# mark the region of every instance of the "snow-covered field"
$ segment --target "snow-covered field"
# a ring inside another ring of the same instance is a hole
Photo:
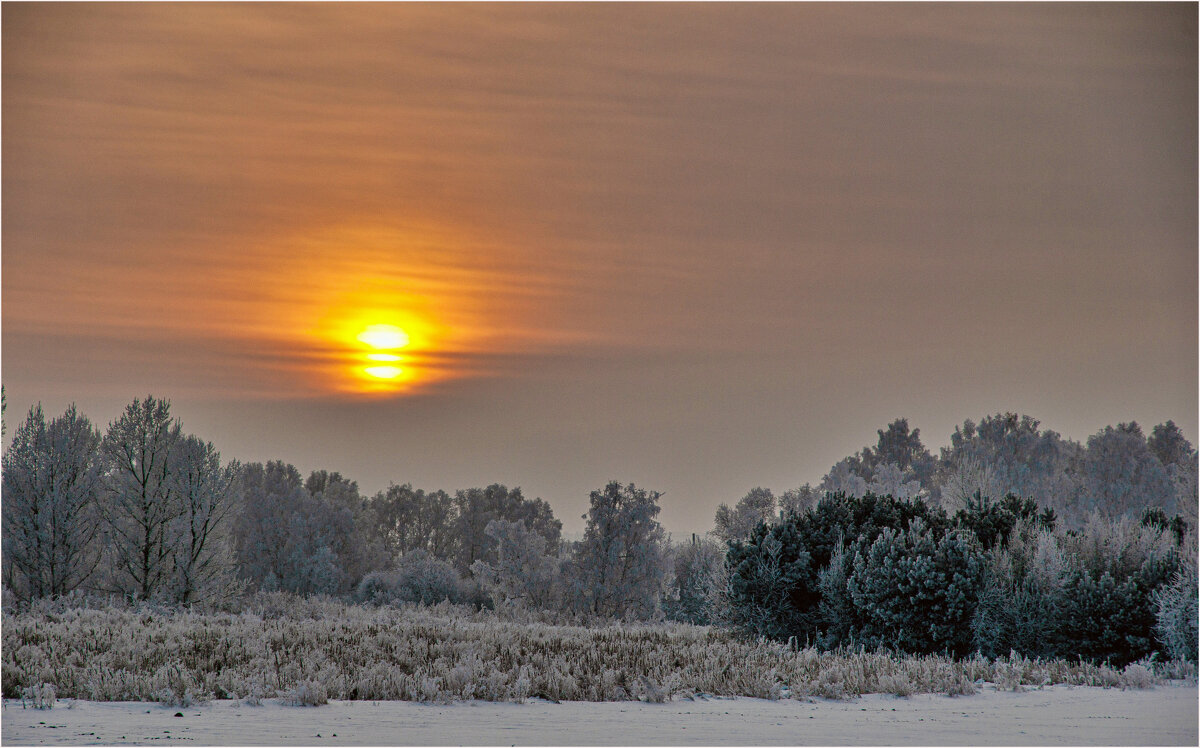
[[[139,702],[60,701],[53,710],[22,709],[21,701],[5,700],[0,728],[0,739],[7,745],[84,744],[303,745],[794,745],[798,744],[975,745],[1197,745],[1198,691],[1195,685],[1128,690],[1057,686],[1023,692],[999,691],[988,685],[972,696],[917,695],[906,699],[876,694],[846,701],[766,700],[742,698],[682,700],[661,704],[634,702],[549,702],[536,700],[523,704],[477,702],[437,705],[402,702],[333,702],[321,707],[291,707],[268,701],[257,707],[227,700],[184,709]]]

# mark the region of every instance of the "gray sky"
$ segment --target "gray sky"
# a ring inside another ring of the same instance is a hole
[[[187,429],[215,443],[225,456],[342,471],[371,493],[392,481],[448,490],[501,481],[548,500],[569,530],[580,530],[588,492],[616,478],[665,492],[661,520],[675,533],[709,530],[715,506],[761,484],[780,491],[819,477],[901,415],[936,449],[961,421],[1011,409],[1078,441],[1117,421],[1175,422],[1197,440],[1197,10],[1195,4],[793,4],[260,5],[70,4],[3,5],[3,371],[10,431],[35,400],[57,414],[72,400],[103,427],[136,395],[169,397]],[[396,325],[409,335],[396,381],[363,375],[367,350],[355,337],[369,324]]]

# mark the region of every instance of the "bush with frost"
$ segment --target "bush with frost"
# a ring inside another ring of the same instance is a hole
[[[173,682],[196,694],[242,699],[245,705],[280,696],[302,704],[300,685],[321,684],[327,699],[441,701],[468,699],[517,701],[536,696],[547,699],[588,701],[671,698],[690,693],[767,698],[823,696],[849,697],[878,692],[946,693],[978,681],[995,681],[1005,665],[1009,684],[1033,687],[1056,683],[1121,687],[1145,682],[1145,673],[1137,668],[1116,669],[1079,660],[952,658],[941,655],[899,655],[882,651],[793,649],[781,642],[742,639],[723,629],[675,624],[552,625],[533,620],[512,622],[492,611],[449,605],[356,606],[326,599],[314,608],[300,598],[296,606],[275,606],[284,614],[268,618],[249,610],[238,613],[127,608],[30,607],[6,616],[0,644],[4,697],[17,698],[36,685],[53,682],[60,697],[108,701],[152,701]],[[1195,670],[1168,668],[1158,660],[1141,662],[1156,677],[1194,677]]]
[[[432,557],[422,549],[403,555],[392,570],[373,572],[367,575],[359,585],[356,596],[359,601],[379,605],[392,605],[405,602],[413,602],[430,605],[445,601],[458,602],[461,591],[461,582],[453,566],[448,562]]]
[[[1194,556],[1191,562],[1175,573],[1170,582],[1157,590],[1154,595],[1156,611],[1155,632],[1170,658],[1197,663],[1199,630],[1197,602],[1198,598],[1197,570]]]
[[[23,708],[27,706],[36,709],[52,709],[56,703],[57,695],[57,689],[52,683],[42,683],[25,688],[22,692],[22,704]]]
[[[326,688],[323,684],[315,680],[305,680],[288,691],[283,698],[285,704],[292,706],[320,706],[328,703],[328,696]]]

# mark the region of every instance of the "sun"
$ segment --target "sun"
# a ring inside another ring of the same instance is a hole
[[[404,369],[397,365],[403,358],[397,351],[410,343],[410,336],[402,329],[395,325],[378,323],[368,325],[356,335],[356,340],[372,349],[365,354],[366,361],[373,364],[361,369],[362,373],[374,380],[399,380],[404,373]]]
[[[372,324],[357,335],[357,340],[375,349],[397,349],[406,346],[410,341],[408,334],[398,326],[387,324]],[[389,361],[398,359],[385,359]],[[384,359],[371,359],[375,360],[386,360]]]
[[[433,321],[432,315],[415,303],[406,305],[377,303],[370,294],[364,292],[331,307],[312,328],[313,334],[322,340],[327,350],[328,375],[332,385],[341,392],[374,397],[390,397],[416,392],[441,376],[439,355],[446,327]]]

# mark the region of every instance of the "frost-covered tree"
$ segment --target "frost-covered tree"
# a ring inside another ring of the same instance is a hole
[[[268,590],[281,589],[280,575],[284,572],[290,525],[288,515],[305,500],[305,491],[300,474],[294,466],[277,460],[265,463],[250,463],[243,466],[241,472],[242,499],[234,530],[239,576],[255,587]]]
[[[863,450],[864,455],[869,455],[865,461],[870,463],[869,468],[873,471],[884,465],[893,464],[910,481],[914,481],[923,487],[928,484],[937,467],[936,459],[923,444],[920,438],[920,429],[909,429],[907,418],[899,418],[889,424],[886,430],[878,430],[878,441],[874,450]],[[872,474],[872,478],[878,477]]]
[[[726,584],[725,565],[725,547],[712,539],[693,536],[691,541],[677,546],[671,549],[673,572],[668,591],[663,602],[664,613],[668,619],[700,625],[713,624],[725,611],[716,609],[722,607],[723,597],[721,593]]]
[[[1197,663],[1200,634],[1200,619],[1198,615],[1198,580],[1195,555],[1173,576],[1169,583],[1159,588],[1153,597],[1156,610],[1155,632],[1159,640],[1164,646],[1169,657]]]
[[[823,492],[807,483],[797,488],[787,490],[779,498],[779,507],[781,519],[792,513],[802,512],[814,507],[824,495]]]
[[[100,526],[95,508],[100,479],[99,456],[100,433],[73,405],[47,425],[40,404],[31,409],[3,457],[3,540],[5,585],[23,597],[61,596],[85,583],[96,567],[100,554],[95,542]]]
[[[312,472],[305,482],[305,487],[322,514],[333,516],[332,525],[335,530],[329,537],[330,550],[335,555],[349,585],[354,585],[369,571],[375,568],[384,568],[392,562],[395,557],[388,554],[382,545],[368,529],[373,525],[374,519],[369,503],[359,492],[357,482],[344,477],[340,473],[321,470]]]
[[[546,540],[543,536],[528,528],[523,521],[491,520],[485,531],[496,543],[496,560],[492,563],[479,560],[472,565],[471,571],[474,577],[482,583],[497,607],[512,606],[538,610],[551,610],[560,608],[563,593],[560,575],[560,561],[556,554],[547,553]]]
[[[1062,590],[1068,570],[1069,561],[1056,535],[1050,529],[1038,529],[1031,524],[1020,526],[1011,536],[1007,546],[996,545],[989,554],[976,615],[972,622],[974,647],[988,657],[1004,656],[1014,651],[1026,657],[1052,658],[1062,652],[1059,634],[1064,602]]]
[[[380,492],[370,501],[368,527],[392,559],[415,550],[424,550],[434,557],[449,560],[455,556],[455,504],[451,496],[440,490],[429,492],[419,489],[414,490],[411,484],[393,485],[384,492]]]
[[[1173,421],[1169,420],[1163,424],[1156,425],[1146,443],[1165,468],[1173,489],[1175,509],[1191,527],[1197,526],[1197,511],[1200,501],[1197,489],[1200,467],[1197,460],[1197,452]]]
[[[831,493],[805,512],[785,515],[778,524],[759,526],[747,541],[730,543],[727,555],[728,580],[722,597],[724,615],[733,626],[750,634],[784,640],[794,636],[798,642],[816,642],[828,618],[822,609],[840,609],[822,598],[827,584],[818,577],[848,543],[872,541],[886,528],[906,528],[919,517],[938,532],[944,532],[949,522],[943,510],[932,509],[921,500],[906,501],[868,494],[860,498]]]
[[[1180,550],[1171,531],[1144,525],[1128,515],[1109,520],[1094,512],[1080,530],[1059,535],[1058,540],[1069,563],[1062,585],[1060,627],[1057,635],[1059,656],[1078,657],[1123,665],[1150,655],[1159,648],[1155,631],[1157,607],[1154,598],[1155,591],[1168,584],[1181,565]]]
[[[726,561],[728,574],[722,596],[723,617],[734,627],[746,634],[784,640],[796,635],[801,641],[815,636],[819,622],[817,616],[818,596],[814,589],[818,565],[804,538],[804,518],[793,516],[774,526],[760,525],[746,541],[736,541],[729,546]]]
[[[545,538],[548,548],[557,548],[561,532],[561,522],[554,517],[550,505],[539,498],[525,499],[519,487],[511,489],[499,484],[492,484],[485,488],[474,488],[456,492],[454,503],[457,514],[454,525],[454,541],[456,556],[456,567],[465,574],[475,561],[495,562],[495,540],[487,534],[486,529],[491,520],[500,519],[514,522],[523,521],[527,527]]]
[[[857,472],[859,463],[856,458],[850,457],[839,461],[823,478],[818,488],[825,494],[837,494],[855,498],[861,498],[867,494],[867,480]]]
[[[573,591],[577,606],[586,612],[609,617],[631,616],[648,619],[658,613],[660,599],[666,580],[666,560],[665,533],[656,518],[660,511],[658,501],[660,493],[637,488],[631,483],[626,486],[614,481],[601,490],[590,492],[590,510],[584,517],[587,521],[584,538],[577,548],[573,566]]]
[[[910,479],[911,474],[904,471],[897,463],[888,462],[877,465],[872,479],[867,486],[867,492],[882,496],[891,496],[903,500],[917,498],[922,492],[922,483],[918,480]]]
[[[231,518],[239,497],[237,479],[240,468],[236,461],[222,466],[219,453],[211,443],[190,435],[180,440],[172,457],[172,475],[181,510],[173,536],[175,576],[173,596],[178,602],[185,604],[221,597],[232,590],[234,578]]]
[[[108,527],[115,585],[119,590],[139,599],[148,599],[166,594],[174,572],[174,528],[183,511],[178,484],[173,473],[175,453],[182,438],[180,424],[171,417],[169,401],[148,397],[144,400],[134,400],[110,426],[101,444],[105,470],[102,509]]]
[[[1093,507],[1107,516],[1114,517],[1133,512],[1140,513],[1145,507],[1159,507],[1171,514],[1174,510],[1175,490],[1166,469],[1151,450],[1139,426],[1135,422],[1106,428],[1088,439],[1084,465],[1084,482],[1086,499]]]
[[[315,497],[305,487],[295,466],[277,461],[248,464],[242,470],[243,506],[236,531],[240,575],[262,590],[281,590],[303,595],[319,593],[332,594],[348,591],[359,581],[353,575],[356,536],[352,503],[325,499],[328,487]]]
[[[878,440],[874,447],[869,446],[837,463],[826,476],[821,485],[824,491],[830,493],[842,493],[848,496],[860,498],[868,492],[881,493],[874,486],[894,483],[897,488],[915,495],[931,484],[938,462],[921,442],[919,429],[910,430],[907,419],[901,418],[889,423],[888,428],[877,430]],[[899,470],[900,478],[895,478],[890,467],[885,476],[877,476],[877,472],[886,465]],[[907,485],[914,482],[918,485],[915,489]]]
[[[776,497],[769,489],[757,487],[750,490],[732,509],[725,503],[720,504],[714,517],[715,525],[713,534],[722,541],[727,543],[737,539],[746,539],[760,523],[769,523],[775,519],[777,502]]]
[[[945,490],[958,495],[942,501],[953,509],[964,498],[979,490],[990,499],[1010,494],[1034,499],[1040,506],[1054,508],[1061,516],[1078,517],[1081,513],[1078,504],[1080,489],[1079,475],[1084,449],[1077,443],[1062,439],[1056,432],[1039,430],[1040,422],[1028,416],[1008,413],[985,417],[977,424],[968,419],[952,434],[950,447],[942,449],[939,478],[931,493],[939,499]]]
[[[356,515],[363,511],[366,506],[366,502],[358,489],[357,482],[344,477],[338,472],[332,472],[324,470],[312,471],[305,481],[305,488],[312,497],[318,498],[332,506],[346,509]]]
[[[1147,441],[1147,445],[1150,450],[1164,466],[1181,463],[1195,462],[1197,458],[1196,451],[1173,420],[1169,420],[1154,427]]]
[[[949,510],[965,509],[977,496],[987,500],[1004,495],[1002,484],[991,465],[982,458],[973,454],[961,455],[943,474],[940,489],[941,505]]]

